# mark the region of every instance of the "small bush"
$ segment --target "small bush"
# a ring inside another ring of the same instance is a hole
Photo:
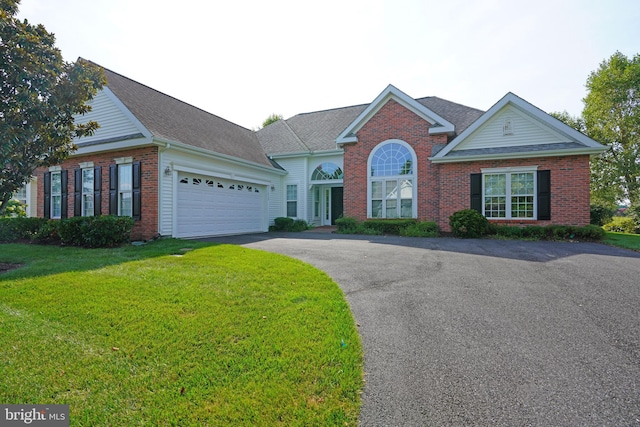
[[[629,217],[615,217],[612,221],[607,224],[603,226],[604,230],[613,232],[617,232],[631,234],[638,234],[640,230],[633,218]]]
[[[475,210],[471,209],[467,209],[458,211],[449,217],[450,225],[452,232],[456,237],[465,238],[478,238],[488,233],[489,229],[488,225],[489,225],[488,221],[482,214]]]
[[[0,218],[0,242],[14,242],[23,239],[32,239],[33,237],[38,231],[47,221],[46,219],[38,218],[15,217],[13,218]]]
[[[337,227],[337,233],[355,233],[358,227],[358,222],[355,218],[349,217],[342,217],[337,219],[336,219],[335,223]]]
[[[417,223],[416,219],[369,219],[364,221],[363,225],[367,228],[377,231],[381,234],[400,235],[402,229]]]
[[[438,228],[436,222],[427,221],[422,222],[417,222],[409,225],[405,227],[400,230],[400,235],[408,237],[438,237]]]
[[[44,221],[41,226],[32,236],[32,240],[38,243],[55,244],[59,244],[60,242],[58,231],[59,220],[49,220]]]
[[[120,217],[108,215],[109,216],[83,217],[76,217],[60,220],[58,224],[58,233],[62,244],[90,248],[118,246],[129,241],[132,228],[134,224],[134,220],[129,217]]]
[[[293,218],[285,217],[278,217],[274,219],[274,225],[271,229],[274,231],[299,232],[309,229],[309,225],[305,220],[299,219],[294,220]]]
[[[590,205],[590,224],[600,226],[602,226],[612,221],[614,211],[604,206],[598,205]]]

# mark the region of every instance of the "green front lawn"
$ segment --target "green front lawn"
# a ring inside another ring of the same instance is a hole
[[[363,385],[362,349],[351,313],[340,289],[327,275],[299,261],[284,256],[228,245],[214,246],[181,240],[165,240],[138,247],[130,246],[110,250],[12,244],[0,246],[0,263],[24,264],[21,268],[0,275],[0,403],[29,403],[70,404],[72,426],[118,425],[122,426],[173,425],[356,425],[359,408],[359,393]]]
[[[630,234],[615,232],[605,232],[605,238],[603,239],[603,243],[624,248],[640,251],[640,234]]]

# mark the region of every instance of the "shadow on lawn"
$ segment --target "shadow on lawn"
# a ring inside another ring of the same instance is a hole
[[[115,248],[88,249],[48,245],[26,244],[0,244],[0,281],[31,277],[37,277],[73,271],[87,271],[129,262],[170,255],[180,255],[196,249],[212,246],[217,243],[175,239],[162,239],[137,246],[130,244]],[[11,268],[2,268],[2,266],[11,266]]]

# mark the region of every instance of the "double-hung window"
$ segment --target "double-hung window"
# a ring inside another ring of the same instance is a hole
[[[61,218],[62,214],[62,186],[61,171],[51,172],[51,194],[50,198],[51,208],[51,218],[57,219]]]
[[[118,167],[118,216],[133,216],[133,185],[132,164],[120,164]]]
[[[82,183],[82,216],[94,216],[94,168],[89,168],[87,169],[82,169],[81,175]]]
[[[297,185],[286,185],[286,197],[287,195],[286,203],[287,217],[298,217],[297,208],[298,192]]]
[[[536,219],[536,170],[522,170],[516,169],[500,171],[500,170],[483,171],[483,213],[485,217],[490,218],[513,219]]]

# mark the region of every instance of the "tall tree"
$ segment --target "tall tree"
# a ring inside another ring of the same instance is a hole
[[[21,21],[16,17],[20,0],[0,0],[0,214],[14,193],[28,182],[37,167],[59,164],[76,149],[72,139],[93,134],[99,125],[92,121],[82,124],[75,123],[73,115],[81,115],[91,110],[87,103],[106,82],[103,72],[99,67],[86,61],[67,62],[63,60],[60,50],[55,47],[55,37],[41,25],[31,25],[27,20]]]
[[[591,73],[586,82],[588,93],[584,100],[583,119],[588,135],[602,143],[610,145],[611,149],[592,161],[592,195],[594,199],[602,198],[605,203],[613,197],[617,200],[629,200],[632,206],[640,206],[640,53],[629,59],[620,52],[616,52],[609,59],[602,62],[597,70]]]
[[[266,118],[262,124],[262,128],[263,128],[271,124],[283,119],[283,116],[280,114],[273,113],[268,117]]]

